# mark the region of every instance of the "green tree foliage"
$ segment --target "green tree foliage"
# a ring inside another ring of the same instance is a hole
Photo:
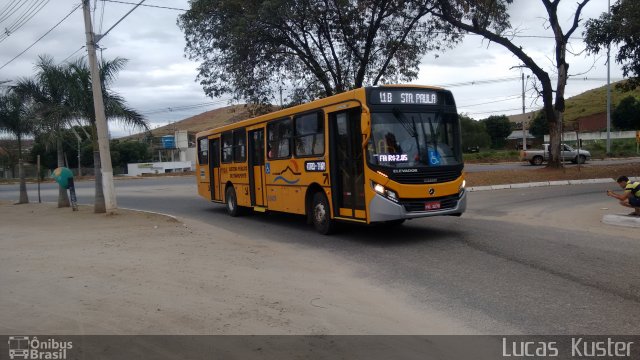
[[[34,129],[34,125],[32,117],[32,104],[20,94],[11,90],[6,94],[0,95],[0,131],[7,132],[16,137],[18,148],[18,160],[20,184],[19,187],[19,203],[29,203],[28,198],[23,166],[23,156],[22,141],[24,137],[31,134]]]
[[[151,152],[148,144],[136,141],[123,141],[115,140],[111,142],[111,152],[113,165],[126,168],[128,163],[147,162],[152,160]]]
[[[533,53],[527,51],[525,47],[517,43],[520,39],[514,36],[514,31],[509,23],[508,6],[520,6],[512,0],[479,1],[475,0],[436,0],[437,8],[433,10],[432,14],[457,28],[467,32],[480,35],[492,42],[501,45],[521,61],[525,67],[529,68],[537,79],[544,110],[550,126],[551,160],[547,163],[551,167],[561,167],[560,147],[562,124],[562,114],[565,109],[565,91],[568,75],[569,65],[566,61],[567,46],[573,34],[580,24],[582,10],[589,0],[580,0],[577,4],[568,1],[563,3],[573,7],[569,10],[573,16],[567,17],[560,7],[561,0],[539,0],[547,13],[542,26],[553,31],[552,45],[555,49],[553,61],[555,75],[557,79],[554,89],[550,75],[543,67],[532,58]],[[567,21],[566,27],[563,21]]]
[[[621,100],[612,113],[612,122],[615,127],[620,130],[640,130],[640,102],[634,96],[628,96]]]
[[[543,111],[539,111],[529,125],[529,130],[532,135],[539,139],[543,139],[544,135],[549,134],[549,125],[546,119],[545,113]]]
[[[623,73],[625,77],[631,77],[628,81],[619,85],[627,89],[634,89],[640,85],[640,2],[636,0],[619,0],[611,6],[611,14],[604,13],[597,19],[589,19],[585,25],[586,29],[584,33],[587,50],[592,53],[598,53],[603,50],[606,50],[608,45],[617,46],[618,50],[616,57],[616,62],[622,65]]]
[[[473,119],[464,115],[460,115],[462,146],[463,150],[465,149],[478,147],[479,148],[488,148],[491,142],[491,138],[487,132],[484,123]]]
[[[113,167],[126,168],[128,163],[139,162],[151,161],[151,152],[148,144],[142,142],[132,141],[111,140],[110,145],[110,150]],[[41,165],[49,169],[53,169],[57,167],[57,159],[56,150],[49,145],[46,139],[43,135],[37,135],[31,151],[31,157],[35,159],[38,154],[41,158]],[[72,131],[65,129],[62,133],[62,144],[63,152],[69,168],[76,169],[78,166],[78,144],[77,139]],[[94,148],[91,140],[83,138],[80,149],[81,155],[81,167],[86,168],[94,166]],[[82,134],[81,130],[76,126],[76,132]],[[85,127],[90,131],[90,126]]]
[[[430,1],[382,0],[261,0],[251,1],[235,0],[221,1],[195,0],[190,2],[191,9],[178,18],[178,25],[184,31],[186,40],[185,52],[190,59],[201,61],[198,78],[207,95],[216,97],[226,93],[255,104],[265,104],[274,100],[279,84],[285,84],[291,92],[290,101],[297,102],[338,93],[365,85],[404,82],[416,79],[421,58],[427,51],[440,50],[459,38],[448,24],[428,17],[432,6]]]
[[[510,121],[509,123],[508,117],[504,115],[498,116],[490,116],[489,118],[482,120],[482,121],[491,140],[491,147],[495,149],[503,148],[506,143],[506,138],[510,135],[512,131],[512,127]]]

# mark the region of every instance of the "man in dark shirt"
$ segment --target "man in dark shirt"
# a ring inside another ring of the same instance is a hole
[[[620,176],[617,180],[618,185],[625,191],[620,195],[619,195],[610,190],[607,190],[607,195],[615,198],[619,200],[622,206],[634,208],[634,212],[633,212],[628,215],[635,216],[640,216],[640,182],[630,182],[627,176]]]

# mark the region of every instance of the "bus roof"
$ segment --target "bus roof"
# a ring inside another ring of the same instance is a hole
[[[316,100],[292,107],[276,111],[230,124],[202,131],[196,134],[196,139],[213,134],[228,131],[236,128],[250,126],[271,120],[288,117],[289,116],[310,111],[345,101],[352,100],[360,101],[364,102],[365,98],[365,93],[368,89],[389,87],[400,88],[413,88],[430,89],[440,91],[446,90],[440,87],[421,85],[388,84],[390,85],[382,85],[378,87],[364,87],[348,91],[328,97]]]

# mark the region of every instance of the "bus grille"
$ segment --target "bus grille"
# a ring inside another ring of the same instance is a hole
[[[452,209],[456,207],[459,199],[458,194],[450,195],[450,196],[434,198],[424,199],[416,200],[418,199],[400,199],[400,204],[404,207],[407,212],[421,212],[428,211],[425,208],[425,203],[437,201],[440,201],[440,209],[438,210]]]
[[[389,178],[394,181],[403,184],[425,184],[449,182],[454,180],[461,176],[463,167],[463,165],[449,167],[420,169],[418,172],[410,173],[388,173]]]

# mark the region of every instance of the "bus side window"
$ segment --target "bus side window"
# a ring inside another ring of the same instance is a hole
[[[229,131],[222,134],[222,163],[231,163],[233,160],[233,132]]]
[[[245,129],[238,129],[233,132],[233,162],[244,162],[246,159],[246,134]]]
[[[292,123],[291,119],[285,119],[272,122],[267,125],[268,153],[268,159],[280,159],[289,158],[291,155],[291,149],[290,149],[292,133]]]
[[[198,161],[200,165],[203,165],[207,163],[208,157],[208,140],[205,136],[204,138],[200,138],[198,142]]]
[[[320,113],[318,112],[317,112],[300,116],[295,118],[295,156],[319,156],[324,154],[324,123]]]

